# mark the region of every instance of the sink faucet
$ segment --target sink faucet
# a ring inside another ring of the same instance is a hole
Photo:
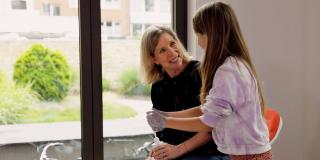
[[[64,144],[62,143],[57,143],[59,142],[55,143],[50,143],[45,146],[41,154],[40,159],[41,160],[56,160],[58,159],[48,158],[47,155],[47,149],[52,146],[64,146]]]

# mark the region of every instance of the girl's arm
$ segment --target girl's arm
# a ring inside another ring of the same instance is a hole
[[[185,151],[184,154],[195,149],[195,148],[199,148],[198,147],[203,145],[212,140],[212,135],[207,132],[199,132],[191,138],[187,140],[181,144],[179,145],[183,145],[185,147]]]
[[[197,117],[202,115],[202,113],[200,107],[198,106],[199,107],[188,108],[190,109],[180,111],[172,112],[165,112],[169,115],[167,116],[181,118],[193,117]]]
[[[182,118],[171,117],[167,117],[163,120],[165,120],[165,127],[168,128],[181,130],[185,131],[196,132],[209,132],[213,130],[215,128],[212,128],[204,124],[200,119],[200,117]]]

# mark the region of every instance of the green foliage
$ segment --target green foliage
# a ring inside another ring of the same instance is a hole
[[[66,97],[71,86],[72,80],[72,73],[66,60],[59,51],[53,51],[47,48],[40,44],[34,44],[31,48],[21,55],[21,56],[16,62],[14,66],[14,77],[13,77],[17,84],[24,86],[30,83],[32,90],[37,92],[40,96],[40,100],[51,101],[61,101]]]
[[[33,103],[37,101],[37,95],[33,94],[31,90],[28,86],[24,88],[18,87],[12,82],[6,80],[2,74],[0,74],[0,79],[1,77],[0,84],[0,124],[12,124],[19,123],[22,121],[21,119],[24,114],[28,112],[28,110]]]
[[[4,75],[0,70],[0,85],[4,80]]]
[[[80,93],[80,74],[79,76],[80,71],[78,70],[72,69],[72,86],[71,84],[69,95],[71,94],[72,95],[79,95]]]
[[[80,107],[76,106],[64,106],[60,108],[52,107],[41,107],[43,108],[34,107],[30,108],[28,113],[24,114],[22,118],[21,123],[42,123],[55,122],[76,121],[80,121]],[[115,103],[109,100],[104,102],[103,111],[103,119],[121,119],[126,118],[133,117],[138,114],[137,113],[137,112],[128,106]]]
[[[22,117],[22,123],[47,123],[56,122],[75,121],[79,121],[80,119],[80,108],[78,107],[67,107],[63,106],[62,108],[52,107],[41,107],[43,108],[36,107],[30,108],[30,111]]]
[[[103,119],[120,119],[133,117],[138,114],[137,113],[137,112],[130,107],[128,106],[115,103],[109,100],[102,103],[104,104],[103,111]]]
[[[152,86],[143,84],[139,78],[138,70],[136,68],[133,68],[126,70],[120,74],[119,82],[120,82],[119,92],[122,94],[129,95],[149,95],[151,91],[151,87]]]
[[[107,79],[103,78],[102,81],[102,89],[103,91],[107,91],[110,90],[110,83]]]

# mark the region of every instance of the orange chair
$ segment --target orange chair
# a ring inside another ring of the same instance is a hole
[[[277,138],[281,130],[283,124],[282,119],[279,113],[275,110],[271,108],[267,108],[265,111],[265,117],[269,131],[269,138],[270,144],[273,144],[274,142]]]

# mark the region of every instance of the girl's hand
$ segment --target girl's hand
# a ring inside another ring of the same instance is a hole
[[[182,155],[183,154],[183,150],[181,150],[182,148],[177,145],[177,146],[166,143],[164,143],[158,146],[153,149],[152,149],[151,153],[151,157],[152,157],[156,160],[169,160],[174,159]]]
[[[157,132],[163,130],[165,127],[165,121],[166,115],[160,111],[158,110],[151,110],[153,111],[148,111],[146,116],[149,126],[151,127],[153,131]]]

